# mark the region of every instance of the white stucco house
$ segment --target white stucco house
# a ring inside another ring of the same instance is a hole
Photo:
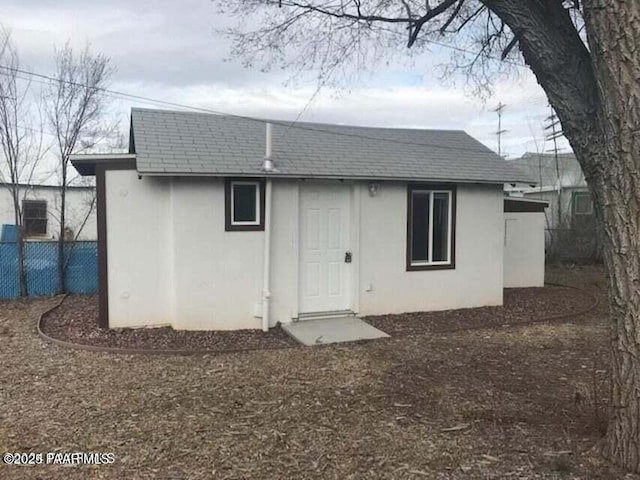
[[[544,270],[543,202],[524,202],[525,206],[506,207],[517,221],[506,228],[504,183],[529,182],[533,180],[462,131],[373,128],[318,124],[277,122],[207,114],[140,109],[131,110],[130,154],[73,156],[72,163],[82,175],[96,175],[100,280],[100,325],[111,327],[133,327],[170,325],[177,329],[267,329],[279,323],[349,313],[364,315],[501,305],[505,283],[505,249],[512,231],[520,234],[531,246],[525,263],[535,266],[505,286],[542,286]],[[539,224],[539,233],[527,234],[525,230]]]
[[[61,204],[59,186],[42,184],[19,184],[19,190],[20,202],[23,213],[24,230],[27,241],[34,240],[40,241],[55,240],[59,237]],[[67,187],[66,196],[66,230],[69,238],[81,240],[97,240],[97,230],[95,200],[95,188],[91,185],[72,185]],[[0,225],[15,225],[14,209],[12,196],[8,187],[0,183]]]

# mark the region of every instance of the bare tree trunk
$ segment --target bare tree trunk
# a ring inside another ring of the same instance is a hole
[[[27,296],[27,280],[26,267],[24,255],[24,231],[22,217],[19,206],[20,204],[18,186],[19,185],[13,184],[11,193],[13,198],[14,212],[14,221],[17,232],[16,240],[17,260],[18,273],[19,291],[19,295],[23,297]]]
[[[638,221],[640,214],[637,204],[638,195],[630,206],[618,188],[617,178],[610,182],[602,182],[607,185],[600,194],[604,215],[604,257],[608,272],[611,325],[611,366],[610,370],[611,400],[608,429],[604,444],[603,453],[612,461],[632,471],[640,472],[640,332],[639,328],[640,312],[640,253],[638,244],[640,233]],[[627,157],[623,162],[633,162],[632,158]],[[630,216],[624,210],[632,214],[633,220],[629,221]]]
[[[483,0],[516,32],[521,32],[520,45],[523,56],[547,94],[562,123],[563,129],[581,165],[593,197],[597,222],[602,236],[603,254],[608,275],[611,330],[611,398],[608,429],[603,444],[603,454],[613,462],[631,471],[640,472],[640,134],[640,90],[637,85],[640,74],[640,2],[619,0],[584,0],[584,9],[590,50],[573,34],[568,15],[560,3],[545,0],[545,9],[514,0]]]
[[[65,185],[60,189],[61,201],[60,225],[57,249],[58,259],[57,265],[58,269],[58,274],[57,293],[62,293],[65,291],[66,271],[66,262],[64,257],[66,221],[65,222],[66,198],[66,165],[63,164],[63,178],[62,185]]]
[[[69,185],[68,172],[70,155],[94,146],[101,140],[112,134],[116,126],[107,127],[102,123],[106,102],[105,89],[107,80],[112,72],[108,58],[101,55],[92,55],[87,46],[79,55],[75,53],[68,42],[61,50],[56,51],[56,71],[57,81],[49,84],[45,92],[45,108],[50,126],[56,137],[59,150],[60,182],[60,225],[57,251],[58,255],[57,275],[58,279],[57,293],[65,292],[66,284],[65,236],[66,230],[66,192]]]
[[[585,5],[585,16],[589,29],[589,42],[597,76],[602,106],[598,121],[604,138],[598,170],[593,172],[598,180],[593,188],[598,206],[596,211],[603,233],[603,254],[608,271],[611,320],[611,411],[604,449],[604,454],[614,462],[632,471],[640,472],[640,139],[638,135],[640,124],[640,90],[637,85],[640,74],[640,57],[637,52],[640,41],[640,3],[620,0],[592,1]]]

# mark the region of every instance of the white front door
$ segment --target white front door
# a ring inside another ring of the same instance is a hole
[[[351,290],[352,264],[345,261],[350,254],[350,236],[351,215],[350,186],[345,184],[319,183],[301,183],[300,195],[300,313],[336,311],[351,309]]]

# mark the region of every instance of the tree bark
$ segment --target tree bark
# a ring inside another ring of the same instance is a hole
[[[14,221],[17,231],[16,244],[19,291],[20,297],[27,297],[27,287],[26,268],[24,254],[24,232],[23,219],[20,208],[19,188],[17,182],[11,186],[11,191],[14,208]]]
[[[632,471],[640,472],[640,136],[640,54],[640,2],[619,0],[590,0],[585,3],[585,17],[587,24],[588,37],[602,105],[597,119],[604,138],[601,162],[601,172],[594,187],[598,195],[599,215],[604,236],[604,257],[608,271],[611,323],[611,399],[609,423],[603,450],[606,456],[614,462]]]
[[[582,44],[561,2],[553,0],[526,2],[511,0],[483,0],[520,38],[520,48],[525,59],[543,88],[560,119],[565,133],[581,165],[594,200],[596,217],[602,237],[603,253],[607,272],[610,319],[611,364],[610,368],[611,392],[608,430],[603,443],[603,453],[611,461],[631,471],[640,472],[640,83],[640,2],[619,0],[584,0],[585,20],[589,43],[589,50]]]

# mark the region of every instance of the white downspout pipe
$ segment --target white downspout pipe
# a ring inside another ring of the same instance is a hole
[[[262,330],[266,333],[269,329],[270,299],[271,299],[270,282],[270,262],[271,224],[272,187],[272,180],[267,177],[265,184],[265,215],[264,246],[264,252],[263,256],[264,260],[263,269],[263,287],[262,318]]]
[[[262,329],[265,333],[269,330],[270,318],[270,304],[271,294],[270,287],[271,233],[272,195],[272,180],[267,178],[265,184],[265,205],[264,220],[265,224],[264,237],[263,268],[263,288],[262,311]],[[273,171],[273,163],[271,158],[272,152],[272,124],[266,123],[266,140],[265,157],[263,167],[266,173]]]

